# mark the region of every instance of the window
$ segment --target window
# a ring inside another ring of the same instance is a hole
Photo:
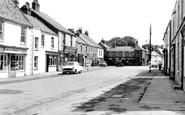
[[[72,37],[71,35],[70,42],[71,46],[73,46],[72,43]]]
[[[34,69],[38,69],[38,56],[34,56]]]
[[[38,44],[39,38],[37,37],[35,37],[35,49],[38,49]]]
[[[21,44],[25,44],[26,42],[26,28],[25,27],[21,27]]]
[[[4,40],[3,39],[3,24],[4,23],[0,22],[0,41]]]
[[[87,45],[86,47],[86,53],[87,51]]]
[[[44,47],[45,45],[45,37],[42,33],[41,40],[41,46]]]
[[[57,60],[56,56],[50,55],[49,58],[49,66],[56,66],[57,62]]]
[[[54,48],[54,37],[51,37],[51,47]]]
[[[66,45],[66,37],[64,33],[63,36],[64,34],[63,39],[63,45]]]
[[[81,46],[81,53],[82,51],[82,44]]]
[[[8,70],[8,56],[9,55],[5,54],[0,53],[0,71],[4,71]]]
[[[24,70],[24,57],[26,56],[22,55],[16,55],[12,54],[11,57],[11,70]]]

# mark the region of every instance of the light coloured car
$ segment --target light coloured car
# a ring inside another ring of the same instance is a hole
[[[74,61],[70,61],[65,64],[64,65],[63,67],[62,65],[62,73],[81,73],[83,70],[83,68],[78,62]]]

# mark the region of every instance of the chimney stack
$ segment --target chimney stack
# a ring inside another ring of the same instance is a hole
[[[32,3],[32,8],[37,11],[40,11],[40,3],[39,5],[38,0],[34,0]]]
[[[89,36],[89,34],[87,30],[86,30],[84,34],[87,36]]]
[[[26,5],[24,5],[20,8],[25,14],[30,15],[31,15],[31,10],[30,5],[27,1],[25,4]]]
[[[80,26],[79,31],[79,33],[82,34],[82,28]]]
[[[17,0],[13,0],[13,1],[19,8],[19,1]]]

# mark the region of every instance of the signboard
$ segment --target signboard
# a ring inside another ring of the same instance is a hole
[[[24,50],[13,48],[5,48],[4,52],[7,53],[11,53],[24,54],[28,51]]]

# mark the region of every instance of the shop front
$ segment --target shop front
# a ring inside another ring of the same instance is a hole
[[[59,68],[59,53],[57,52],[46,51],[46,72],[50,72],[57,71],[59,70],[58,66]]]
[[[64,59],[64,63],[68,61],[77,61],[77,57],[76,52],[77,52],[77,48],[75,47],[64,46],[64,57],[63,55]]]
[[[0,48],[0,78],[8,78],[6,77],[10,78],[14,77],[23,76],[26,74],[25,71],[25,65],[26,61],[25,61],[27,53],[28,48],[15,47],[5,46],[1,45]]]

